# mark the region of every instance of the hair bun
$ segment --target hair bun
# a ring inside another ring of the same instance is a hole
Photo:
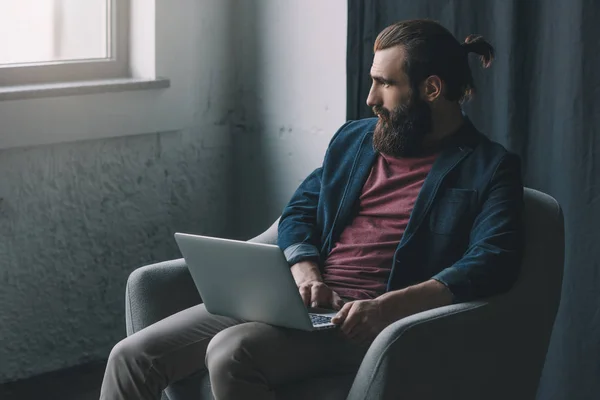
[[[493,47],[480,35],[471,34],[467,37],[464,42],[460,45],[465,51],[466,54],[470,53],[474,53],[478,54],[484,68],[489,67],[494,59],[495,56]]]

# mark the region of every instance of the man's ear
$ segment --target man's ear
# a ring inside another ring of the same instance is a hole
[[[441,79],[436,75],[432,75],[424,80],[421,88],[423,101],[424,100],[430,103],[441,97],[443,88],[443,83]]]

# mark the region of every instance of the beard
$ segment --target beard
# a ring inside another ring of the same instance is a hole
[[[382,106],[374,106],[372,111],[380,117],[374,130],[373,143],[374,149],[379,152],[394,157],[412,157],[417,156],[423,153],[423,143],[426,136],[432,129],[432,114],[431,109],[428,103],[420,98],[417,91],[413,91],[409,101],[399,106],[390,112]]]

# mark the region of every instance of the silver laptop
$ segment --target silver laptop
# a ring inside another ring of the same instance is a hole
[[[176,233],[175,238],[178,245],[205,306],[210,313],[250,321],[264,322],[272,325],[309,331],[333,328],[331,318],[336,315],[336,310],[306,309],[283,253],[278,246],[202,236]]]

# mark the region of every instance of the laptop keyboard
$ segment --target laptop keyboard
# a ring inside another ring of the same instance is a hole
[[[327,324],[331,322],[331,317],[328,317],[320,315],[313,314],[309,314],[313,325],[314,326],[316,325]]]

